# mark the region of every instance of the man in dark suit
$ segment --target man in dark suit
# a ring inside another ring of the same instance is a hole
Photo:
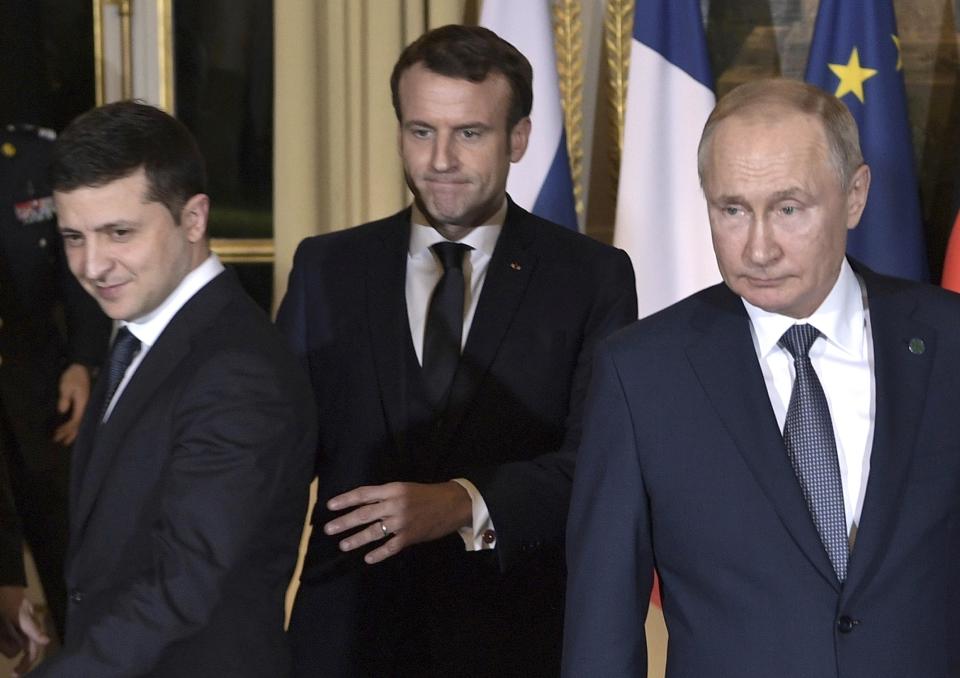
[[[568,524],[569,579],[564,657],[564,676],[646,676],[644,623],[655,567],[662,585],[662,606],[669,634],[668,677],[745,676],[871,678],[960,676],[960,418],[960,389],[960,298],[933,287],[877,275],[844,257],[847,230],[857,225],[867,198],[871,173],[861,157],[855,121],[840,100],[809,85],[785,79],[743,84],[720,101],[707,122],[700,144],[700,170],[717,258],[724,281],[632,326],[603,345],[596,358]]]
[[[30,546],[57,632],[63,635],[66,604],[63,569],[67,543],[67,480],[70,458],[68,446],[74,441],[90,393],[91,371],[100,365],[108,347],[110,322],[69,273],[58,233],[47,174],[54,132],[27,125],[8,125],[0,131],[0,341],[0,445],[7,460],[12,494],[25,540]]]
[[[510,201],[504,190],[510,163],[523,156],[530,128],[531,68],[521,53],[486,29],[447,25],[422,37],[405,50],[393,70],[392,88],[399,124],[399,146],[414,206],[385,219],[305,241],[297,254],[278,322],[307,363],[317,399],[321,433],[315,471],[320,484],[311,537],[291,622],[297,676],[555,676],[559,668],[563,590],[562,539],[583,398],[597,340],[636,317],[633,271],[625,254],[531,215]]]
[[[131,101],[99,107],[74,120],[57,141],[52,176],[59,224],[71,270],[119,328],[74,449],[70,501],[70,541],[66,574],[70,602],[64,647],[36,671],[37,676],[249,676],[284,675],[289,659],[283,624],[284,593],[294,565],[315,438],[312,398],[301,368],[275,329],[208,248],[206,232],[209,204],[202,158],[187,128],[154,107]]]

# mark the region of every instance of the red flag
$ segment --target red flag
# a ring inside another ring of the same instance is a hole
[[[955,221],[945,256],[942,279],[942,287],[956,292],[960,292],[960,210],[958,210],[956,221]]]

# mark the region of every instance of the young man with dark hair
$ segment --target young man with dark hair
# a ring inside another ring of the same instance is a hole
[[[282,626],[284,593],[294,565],[315,438],[312,399],[301,369],[268,320],[209,249],[206,230],[209,206],[202,159],[188,130],[164,112],[142,103],[120,102],[94,109],[71,122],[56,144],[52,178],[59,223],[71,271],[119,327],[76,443],[72,463],[70,547],[66,572],[70,603],[64,647],[37,670],[37,676],[283,676],[290,659]]]
[[[399,122],[398,142],[413,206],[385,219],[305,241],[299,248],[278,322],[308,366],[317,400],[321,434],[315,468],[319,489],[312,534],[291,623],[297,676],[525,676],[555,676],[559,669],[564,573],[561,548],[583,398],[596,342],[637,316],[632,268],[626,254],[532,215],[511,202],[504,189],[510,165],[523,156],[530,130],[531,69],[520,52],[485,28],[449,26],[427,33],[401,54],[392,81]]]

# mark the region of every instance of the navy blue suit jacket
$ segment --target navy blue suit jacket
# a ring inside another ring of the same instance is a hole
[[[298,251],[278,322],[308,366],[319,410],[320,432],[316,469],[319,486],[312,533],[291,626],[301,664],[298,675],[350,676],[447,675],[556,675],[559,669],[564,582],[562,544],[583,401],[597,341],[636,318],[635,282],[628,257],[622,252],[545,221],[511,204],[493,255],[444,415],[424,429],[416,414],[415,392],[419,377],[405,302],[405,279],[410,227],[409,209],[379,221],[303,241]],[[373,567],[362,562],[362,553],[340,553],[335,539],[319,528],[332,517],[323,504],[332,496],[362,485],[399,481],[440,482],[459,477],[470,479],[484,497],[498,535],[495,551],[467,552],[458,534],[411,548]]]
[[[662,580],[663,609],[669,633],[668,678],[738,677],[817,678],[939,678],[960,676],[958,606],[960,515],[960,297],[929,286],[879,276],[861,269],[868,295],[874,349],[876,396],[875,431],[864,505],[845,585],[836,579],[793,474],[769,400],[751,338],[748,316],[739,298],[719,284],[638,323],[611,339],[598,352],[571,506],[567,552],[570,573],[564,655],[564,676],[646,676],[644,625],[654,567]]]

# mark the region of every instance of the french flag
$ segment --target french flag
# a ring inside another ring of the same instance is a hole
[[[699,184],[696,160],[700,134],[715,100],[699,0],[636,0],[627,86],[622,160],[620,170],[614,244],[628,253],[635,268],[640,318],[650,314],[721,280],[713,249],[706,206]]]
[[[549,0],[484,0],[480,20],[481,24],[515,46],[531,63],[534,75],[533,88],[532,130],[527,150],[523,158],[511,168],[506,190],[517,204],[537,215],[572,229],[578,230],[572,181],[563,122],[563,115],[557,74]]]

